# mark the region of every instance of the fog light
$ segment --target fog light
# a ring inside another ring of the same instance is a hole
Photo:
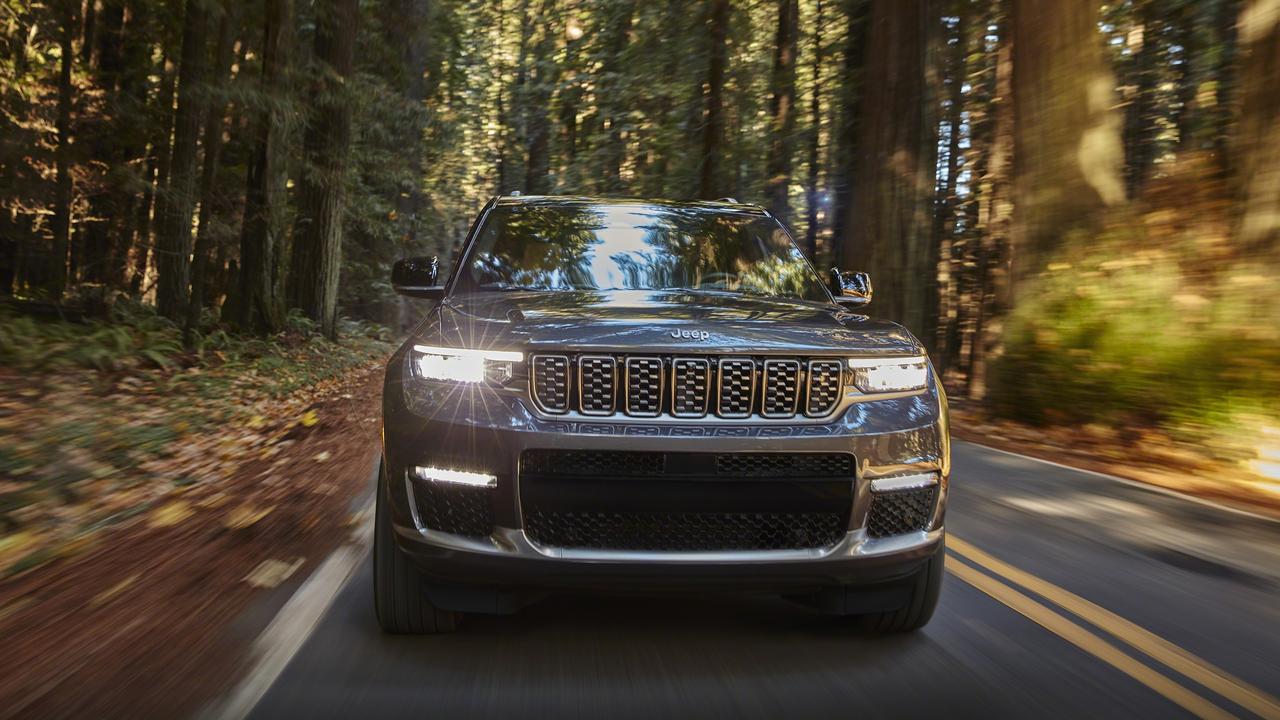
[[[929,472],[872,479],[870,486],[871,492],[888,492],[923,488],[935,485],[939,482],[937,473]]]
[[[428,466],[414,466],[414,476],[422,480],[456,484],[477,487],[495,487],[497,482],[496,476],[490,474],[480,473]]]

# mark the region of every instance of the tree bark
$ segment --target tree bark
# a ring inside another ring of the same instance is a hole
[[[820,159],[822,128],[822,67],[824,59],[823,35],[822,31],[825,20],[823,0],[816,0],[813,28],[813,39],[814,51],[811,68],[812,78],[812,87],[810,101],[810,133],[808,139],[807,173],[805,194],[806,202],[805,233],[804,246],[812,263],[818,264],[818,221],[820,197],[819,190]]]
[[[311,117],[306,136],[304,153],[309,166],[302,179],[299,219],[295,229],[290,278],[292,303],[318,323],[326,337],[335,338],[338,287],[341,259],[347,161],[351,139],[352,106],[347,95],[346,84],[352,73],[359,12],[359,0],[329,0],[319,6],[314,54],[321,65],[322,77],[315,83],[311,101]]]
[[[927,299],[930,274],[936,276],[936,255],[930,248],[930,202],[935,190],[935,130],[926,75],[929,40],[935,21],[930,0],[871,0],[862,109],[859,121],[856,165],[852,175],[856,188],[846,221],[848,239],[841,256],[845,269],[869,272],[876,283],[877,315],[902,323],[931,348],[934,340],[927,331],[937,310]]]
[[[57,143],[55,151],[55,200],[52,224],[53,237],[46,288],[51,300],[60,302],[68,281],[68,258],[71,247],[71,207],[73,192],[71,164],[72,67],[75,60],[74,41],[77,29],[77,3],[73,0],[60,0],[61,27],[59,37],[60,53],[58,89],[58,108],[56,121]]]
[[[609,19],[610,36],[599,76],[601,91],[598,95],[605,140],[601,155],[601,167],[602,189],[607,193],[618,193],[622,191],[621,170],[625,157],[625,142],[621,126],[627,110],[623,105],[622,87],[619,81],[623,71],[624,54],[631,38],[635,4],[634,0],[624,0],[610,5],[614,16]]]
[[[840,90],[841,117],[834,139],[836,147],[833,226],[833,259],[839,260],[848,244],[847,222],[850,216],[853,198],[853,178],[858,156],[858,124],[861,107],[869,7],[869,0],[845,0],[846,32],[843,56],[843,77]]]
[[[168,191],[158,195],[156,214],[157,220],[156,264],[158,276],[156,306],[160,315],[181,321],[188,297],[192,243],[192,220],[199,176],[197,158],[198,142],[204,104],[204,84],[207,64],[206,35],[208,16],[207,0],[188,0],[184,19],[181,57],[178,69],[178,106],[176,110],[173,147]]]
[[[529,106],[527,110],[527,124],[525,176],[524,188],[527,193],[537,195],[550,193],[550,123],[547,113],[551,98],[559,77],[559,65],[553,57],[556,43],[556,26],[547,21],[553,8],[553,0],[544,0],[539,14],[545,21],[533,50],[533,59],[530,77]]]
[[[1134,56],[1135,70],[1133,78],[1135,82],[1132,100],[1126,107],[1125,132],[1126,164],[1125,168],[1126,182],[1129,197],[1137,197],[1155,158],[1155,137],[1159,130],[1155,119],[1160,62],[1158,26],[1160,22],[1154,0],[1138,0],[1135,11],[1141,31],[1141,43]]]
[[[1236,233],[1237,244],[1245,254],[1256,254],[1274,261],[1280,250],[1280,94],[1275,86],[1280,74],[1280,5],[1262,0],[1248,0],[1242,10],[1238,27],[1242,58],[1240,78],[1241,84],[1241,112],[1234,139],[1233,155],[1237,164],[1236,172],[1240,212]]]
[[[1071,235],[1088,235],[1098,230],[1105,209],[1126,200],[1122,175],[1121,117],[1115,109],[1114,78],[1104,58],[1097,28],[1098,4],[1092,0],[1012,0],[1013,90],[1015,116],[1013,253],[1014,293],[1020,293],[1025,280],[1037,273]]]
[[[217,38],[214,52],[213,79],[209,86],[213,96],[207,104],[203,138],[204,162],[200,180],[200,203],[197,233],[192,257],[190,295],[187,305],[184,332],[185,339],[189,342],[193,331],[197,329],[201,314],[205,306],[205,290],[214,235],[211,227],[216,213],[216,181],[221,159],[223,127],[228,104],[220,94],[229,82],[234,58],[235,20],[233,1],[224,0],[220,3]]]
[[[158,124],[152,139],[145,178],[147,180],[135,225],[134,245],[137,249],[130,285],[130,295],[136,299],[141,296],[154,242],[152,234],[155,199],[167,189],[171,156],[171,140],[173,125],[173,102],[177,81],[176,67],[166,58],[161,61],[162,69],[160,86],[155,112]]]
[[[770,85],[770,138],[764,192],[767,207],[775,217],[784,220],[790,217],[789,194],[792,164],[793,135],[795,121],[796,63],[799,10],[799,0],[777,0],[778,10],[774,57]]]
[[[941,376],[945,376],[957,349],[954,341],[957,337],[960,263],[953,255],[956,230],[956,214],[959,209],[959,199],[957,195],[957,176],[960,170],[962,103],[964,99],[962,87],[968,80],[968,51],[967,8],[962,5],[953,5],[957,20],[953,33],[954,43],[947,53],[943,72],[947,101],[945,124],[948,132],[946,157],[939,165],[945,162],[946,172],[934,202],[933,233],[940,260],[932,277],[934,288],[930,295],[938,298],[937,307],[939,329],[934,340],[936,349],[935,370]]]
[[[698,198],[714,199],[719,195],[721,184],[719,161],[724,132],[723,99],[724,78],[727,62],[727,43],[730,14],[730,0],[712,0],[709,19],[710,51],[706,87],[704,91]]]
[[[283,315],[277,291],[276,271],[280,240],[283,232],[284,188],[285,183],[283,151],[286,116],[282,106],[288,97],[288,66],[294,14],[292,0],[265,0],[261,93],[267,98],[258,111],[254,126],[253,146],[248,169],[238,283],[240,290],[236,303],[237,316],[242,330],[263,334],[278,332],[283,323]]]

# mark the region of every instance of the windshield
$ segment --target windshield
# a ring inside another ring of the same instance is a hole
[[[518,290],[693,290],[829,302],[829,295],[781,225],[772,217],[712,211],[707,209],[637,205],[498,206],[490,212],[458,281],[460,292]]]

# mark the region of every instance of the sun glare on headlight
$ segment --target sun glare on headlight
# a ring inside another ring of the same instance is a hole
[[[415,345],[412,354],[414,369],[418,376],[426,379],[468,383],[481,383],[487,379],[500,384],[509,381],[514,373],[514,364],[523,361],[523,356],[521,352],[481,350]]]
[[[848,360],[849,367],[853,370],[855,386],[864,393],[874,393],[918,390],[927,387],[928,365],[926,357],[917,357],[899,358],[852,358]]]

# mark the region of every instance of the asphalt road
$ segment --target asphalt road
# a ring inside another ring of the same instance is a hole
[[[1110,717],[1280,717],[1280,526],[1097,476],[957,442],[948,523],[948,571],[938,612],[927,629],[907,637],[869,638],[785,601],[702,597],[680,599],[552,597],[512,617],[470,617],[463,631],[442,638],[382,636],[373,617],[370,564],[364,564],[253,712],[253,717],[746,717]]]

